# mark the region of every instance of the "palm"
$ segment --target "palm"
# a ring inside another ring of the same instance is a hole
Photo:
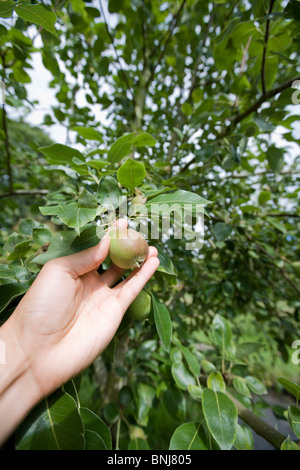
[[[114,266],[99,276],[97,268],[107,255],[109,247],[109,241],[104,241],[100,245],[80,253],[54,260],[46,264],[24,298],[22,300],[14,313],[20,344],[26,355],[33,357],[34,361],[31,365],[35,377],[39,377],[39,385],[42,390],[44,386],[53,390],[86,368],[107,346],[115,334],[124,314],[128,307],[154,273],[158,265],[157,252],[154,248],[150,249],[149,257],[142,268],[131,273],[128,278],[115,285],[122,275],[122,271]]]

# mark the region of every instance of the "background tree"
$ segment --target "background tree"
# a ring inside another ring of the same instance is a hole
[[[252,428],[276,448],[297,449],[298,428],[299,366],[295,340],[299,340],[299,150],[297,143],[300,69],[299,64],[299,1],[180,1],[115,0],[92,2],[77,0],[49,2],[48,6],[8,0],[1,2],[0,48],[2,87],[5,91],[1,120],[1,236],[3,241],[0,291],[3,322],[48,259],[83,249],[98,242],[99,223],[107,224],[102,209],[111,203],[119,215],[118,197],[124,195],[130,203],[132,196],[143,195],[146,209],[155,203],[205,205],[205,238],[202,250],[186,250],[185,239],[149,240],[158,246],[161,265],[147,287],[152,299],[152,311],[146,323],[125,320],[110,346],[81,377],[66,385],[33,412],[15,436],[16,448],[37,448],[42,439],[33,432],[35,420],[44,422],[43,432],[50,433],[49,412],[56,421],[56,406],[64,406],[66,427],[83,428],[85,437],[78,438],[77,448],[156,449],[244,449],[253,448]],[[43,130],[58,122],[67,129],[65,143],[51,143],[40,131],[9,119],[10,112],[17,107],[21,113],[35,105],[26,99],[32,55],[37,49],[52,79],[48,86],[55,89],[57,101],[44,117]],[[275,412],[291,424],[291,438],[269,427],[258,417],[258,408],[268,406],[264,396],[270,387],[287,390],[296,400],[286,411],[278,407]],[[75,410],[82,419],[70,422]],[[238,414],[246,425],[238,424]],[[96,118],[102,112],[106,119]]]

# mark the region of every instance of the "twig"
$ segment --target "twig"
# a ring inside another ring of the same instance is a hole
[[[126,83],[127,90],[130,94],[133,100],[134,100],[134,98],[129,81],[127,75],[121,65],[119,56],[116,50],[114,42],[114,38],[110,31],[106,18],[102,4],[102,0],[99,0],[99,4],[100,12],[103,18],[106,30],[108,35],[115,54],[116,59],[118,63],[120,70],[121,73]]]
[[[3,128],[4,133],[4,137],[6,156],[7,169],[9,182],[9,191],[12,192],[13,190],[13,178],[12,171],[11,158],[9,142],[9,137],[7,123],[7,117],[5,103],[5,90],[3,90],[2,116]],[[2,59],[3,73],[3,82],[5,88],[5,76],[6,68],[5,57],[4,53],[0,50],[1,61]]]
[[[144,70],[147,66],[147,61],[148,63],[147,56],[146,39],[146,24],[144,19],[144,15],[143,14],[141,26],[142,28],[142,44],[143,58],[143,62]]]
[[[295,291],[300,297],[300,290],[293,281],[292,281],[283,268],[278,267],[274,262],[269,263],[280,271],[280,272],[284,278],[290,285]],[[273,261],[274,257],[266,250],[261,246],[259,242],[258,242],[251,236],[247,233],[245,233],[246,238],[250,241],[254,243],[259,249],[261,251],[268,257]]]
[[[201,50],[196,60],[193,68],[193,72],[191,84],[189,91],[188,97],[186,101],[189,101],[191,97],[193,92],[197,86],[197,70],[201,62],[202,58],[202,48],[206,46],[206,43],[209,36],[209,31],[213,20],[214,10],[210,16],[209,20],[207,24],[204,36],[202,41],[202,45]],[[181,108],[182,103],[180,98],[179,100],[178,106],[178,112],[175,123],[174,127],[178,128],[180,129],[183,125],[187,117],[182,113]],[[167,159],[169,162],[172,157],[174,149],[179,137],[177,133],[173,130],[168,151]]]
[[[145,86],[145,88],[147,88],[151,82],[154,76],[155,72],[155,71],[160,64],[167,48],[169,42],[172,36],[174,30],[177,25],[182,11],[184,7],[187,0],[183,0],[176,14],[173,18],[170,25],[165,42],[160,55],[156,63],[152,69],[151,74]],[[158,46],[159,48],[161,44],[161,41]],[[153,50],[150,55],[150,57],[153,53]]]
[[[258,100],[254,103],[242,113],[238,115],[234,118],[232,118],[231,122],[223,133],[217,136],[217,140],[226,137],[232,130],[235,126],[261,107],[261,105],[277,95],[279,93],[292,86],[295,81],[300,80],[300,75],[288,80],[280,85],[266,92],[266,94],[261,96]],[[197,157],[193,157],[180,171],[181,174],[188,169],[190,165],[194,163]]]
[[[300,75],[299,75],[270,90],[266,92],[266,94],[261,96],[255,103],[242,113],[234,118],[231,123],[232,124],[227,127],[229,128],[233,125],[235,125],[240,122],[254,112],[259,109],[261,105],[278,94],[279,93],[292,86],[293,82],[299,80],[300,80]]]
[[[271,20],[272,19],[268,18],[266,23],[266,27],[264,39],[264,45],[262,58],[261,71],[261,77],[262,91],[264,97],[266,95],[265,74],[265,66],[267,49],[268,39],[269,41],[270,25]],[[269,8],[268,15],[271,15],[275,1],[276,0],[270,0],[270,4]]]
[[[14,196],[23,196],[30,195],[28,196],[43,195],[47,195],[49,192],[49,190],[12,190],[12,191],[0,194],[0,198],[4,198]]]

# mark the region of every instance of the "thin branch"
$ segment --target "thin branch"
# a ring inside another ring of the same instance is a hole
[[[4,198],[14,196],[26,196],[47,195],[49,192],[49,190],[16,190],[12,191],[0,194],[0,198]]]
[[[272,174],[273,176],[274,172],[271,170],[263,170],[253,173],[238,173],[240,174],[233,173],[222,175],[224,176],[218,175],[218,176],[221,180],[229,178],[236,179],[242,179],[260,176],[263,175]],[[299,171],[298,173],[294,173],[293,170],[283,170],[281,171],[276,174],[281,175],[299,176],[300,175]],[[215,179],[213,178],[206,177],[207,180],[213,181]]]
[[[191,85],[189,91],[188,97],[186,101],[189,101],[191,97],[193,92],[197,86],[197,71],[202,60],[202,50],[206,45],[209,35],[209,31],[213,20],[214,12],[212,12],[208,21],[202,42],[202,46],[194,65],[192,75]],[[178,112],[174,127],[178,128],[180,129],[183,125],[186,119],[186,115],[182,114],[181,107],[182,103],[180,98],[177,106]],[[168,151],[167,160],[169,161],[172,157],[174,149],[179,137],[177,133],[173,130]]]
[[[264,97],[266,95],[265,74],[265,66],[268,41],[269,40],[270,26],[271,19],[269,18],[268,18],[266,23],[266,27],[264,39],[264,45],[262,58],[261,71],[261,77],[262,91]],[[276,0],[270,0],[270,4],[269,8],[268,15],[271,15],[275,1]]]
[[[12,192],[13,190],[13,180],[11,160],[8,129],[7,124],[7,116],[5,104],[5,74],[6,70],[5,55],[0,50],[1,61],[2,59],[3,73],[3,81],[4,87],[3,92],[2,115],[2,121],[4,134],[4,138],[6,157],[7,168],[9,183],[9,191]]]
[[[130,94],[133,100],[134,100],[133,93],[132,93],[130,84],[126,73],[122,67],[119,56],[115,47],[114,40],[114,38],[109,29],[104,10],[102,4],[101,0],[99,0],[99,4],[100,12],[103,18],[106,30],[108,35],[115,54],[116,59],[118,63],[120,70],[121,73],[124,79],[126,84],[127,90]]]
[[[300,290],[293,281],[289,277],[284,269],[279,267],[273,262],[274,258],[264,247],[251,236],[247,233],[245,233],[246,238],[257,246],[259,250],[263,252],[266,256],[272,260],[273,261],[269,263],[273,266],[278,270],[279,270],[281,274],[284,278],[290,285],[300,297]]]
[[[143,62],[144,70],[147,66],[147,61],[148,63],[147,56],[146,37],[146,25],[144,17],[144,15],[143,15],[141,24],[142,30],[142,44],[143,58]]]
[[[235,126],[261,107],[261,105],[274,97],[279,93],[292,86],[295,81],[300,80],[300,75],[288,80],[282,84],[266,92],[266,94],[261,96],[258,100],[254,103],[242,113],[233,118],[230,123],[227,127],[225,131],[216,138],[220,139],[226,137],[233,129]],[[188,169],[190,165],[194,163],[197,157],[193,157],[180,171],[181,174]]]
[[[151,74],[145,86],[145,88],[147,88],[151,82],[154,76],[155,72],[155,71],[160,64],[165,54],[167,47],[172,36],[174,30],[177,25],[182,11],[184,7],[187,0],[183,0],[176,14],[173,18],[170,24],[170,28],[169,28],[165,42],[160,55],[156,63],[152,69]],[[158,47],[160,47],[161,43],[159,43]],[[151,55],[154,52],[152,51]]]
[[[231,125],[227,126],[230,128],[233,125],[235,125],[240,122],[251,114],[259,109],[263,103],[267,102],[267,101],[275,96],[279,93],[290,87],[291,87],[294,82],[295,81],[300,80],[300,75],[297,76],[270,90],[266,92],[266,94],[261,96],[256,102],[242,113],[234,118],[232,121]]]

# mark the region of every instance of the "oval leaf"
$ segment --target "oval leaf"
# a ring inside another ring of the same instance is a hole
[[[172,324],[169,312],[166,306],[159,301],[157,297],[153,294],[151,294],[152,298],[152,302],[154,315],[154,319],[157,331],[161,341],[166,350],[169,351],[171,342],[172,332]]]
[[[146,172],[144,164],[129,158],[125,162],[117,171],[117,178],[120,184],[125,187],[129,189],[133,189],[141,184],[146,176]]]
[[[59,390],[43,401],[32,411],[19,428],[17,435],[17,441],[16,450],[84,450],[84,430],[82,421],[75,400],[69,395]]]
[[[208,450],[209,448],[207,441],[207,437],[202,426],[193,422],[189,422],[181,425],[175,430],[172,436],[170,441],[169,450]]]
[[[228,396],[222,392],[218,391],[216,392],[207,388],[203,390],[202,399],[203,410],[206,422],[210,432],[219,445],[222,450],[230,450],[234,444],[237,432],[238,416],[237,410],[235,406]]]

